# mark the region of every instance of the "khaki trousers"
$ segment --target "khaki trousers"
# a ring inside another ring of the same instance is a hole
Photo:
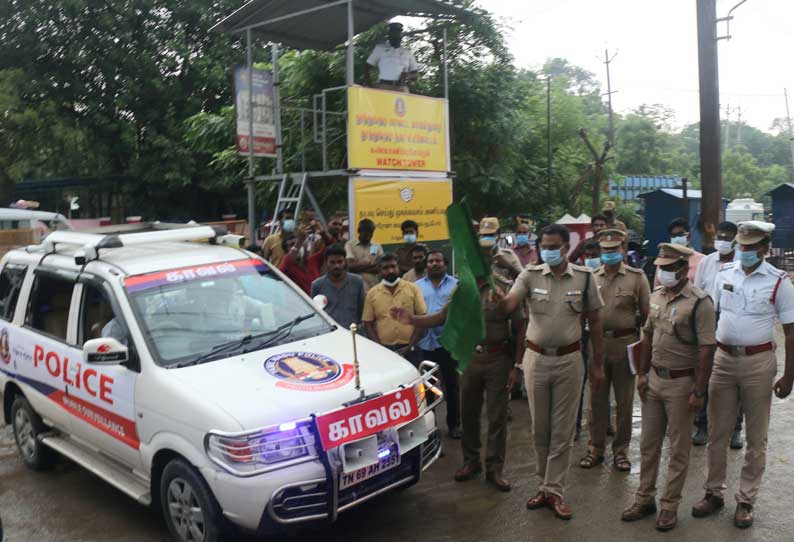
[[[715,495],[722,497],[726,487],[727,448],[734,428],[739,407],[743,407],[746,421],[745,426],[747,444],[741,475],[739,491],[735,496],[737,502],[754,504],[758,493],[765,468],[768,430],[774,381],[777,370],[776,352],[770,351],[748,356],[733,356],[718,348],[709,385],[708,417],[709,421],[708,472],[705,489]]]
[[[610,385],[613,389],[616,403],[616,433],[612,444],[613,458],[626,457],[631,439],[632,429],[632,419],[635,383],[635,377],[628,368],[628,359],[627,346],[636,340],[636,337],[629,336],[624,338],[612,339],[605,338],[605,363],[604,368],[605,380],[598,390],[591,394],[590,437],[590,451],[596,458],[604,455],[607,428],[609,424],[609,407]]]
[[[486,407],[488,424],[486,452],[486,471],[501,475],[505,460],[507,431],[507,415],[509,396],[507,386],[513,363],[509,355],[504,353],[483,354],[475,353],[461,376],[461,392],[462,444],[464,464],[480,464],[481,436],[480,422],[484,394]]]
[[[680,503],[689,464],[691,445],[691,428],[695,413],[689,410],[688,399],[695,382],[694,377],[684,377],[673,379],[661,379],[652,368],[649,374],[649,386],[645,400],[642,404],[642,426],[640,443],[641,459],[640,485],[636,495],[638,504],[649,504],[655,500],[657,489],[656,487],[665,435],[669,435],[670,445],[670,455],[666,486],[660,501],[662,510],[676,511]]]
[[[539,491],[563,496],[575,431],[577,413],[584,376],[584,367],[581,352],[577,352],[563,356],[544,356],[528,349],[524,357],[524,371],[532,422],[532,431],[536,462],[536,473],[539,479]]]

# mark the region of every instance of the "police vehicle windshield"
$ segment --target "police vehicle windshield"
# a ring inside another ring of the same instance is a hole
[[[224,358],[265,347],[331,332],[332,328],[296,290],[274,274],[266,264],[256,258],[183,268],[128,277],[124,282],[142,331],[156,361],[163,366],[181,366]]]

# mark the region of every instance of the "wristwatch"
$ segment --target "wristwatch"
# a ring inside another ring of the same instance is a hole
[[[701,399],[706,397],[707,393],[708,392],[704,391],[698,392],[697,390],[693,390],[692,393],[697,399]]]

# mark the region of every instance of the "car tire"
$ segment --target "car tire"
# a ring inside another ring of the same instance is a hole
[[[12,404],[11,417],[13,432],[20,456],[25,464],[30,468],[36,470],[44,470],[52,466],[57,458],[56,452],[41,442],[39,438],[41,434],[45,433],[48,429],[41,419],[35,412],[27,400],[22,396],[18,396]]]
[[[217,542],[221,540],[226,525],[219,505],[206,482],[193,466],[181,459],[174,459],[167,464],[162,473],[159,491],[163,517],[174,540],[181,542]]]

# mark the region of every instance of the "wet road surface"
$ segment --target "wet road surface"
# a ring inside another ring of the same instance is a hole
[[[487,486],[482,478],[464,483],[453,482],[452,475],[461,460],[459,441],[445,440],[445,455],[426,472],[421,483],[406,490],[387,495],[342,514],[336,524],[321,529],[280,536],[274,540],[315,540],[347,542],[368,541],[477,542],[485,540],[516,541],[624,541],[676,539],[698,541],[794,541],[794,400],[773,398],[767,469],[755,512],[755,526],[742,532],[732,526],[734,503],[731,496],[737,487],[743,451],[729,451],[729,474],[726,507],[715,517],[696,520],[689,513],[692,504],[702,497],[705,472],[705,447],[694,447],[677,528],[671,534],[656,533],[653,518],[630,524],[620,522],[620,512],[632,502],[639,478],[639,402],[635,405],[634,436],[629,456],[634,466],[630,474],[613,472],[608,451],[606,464],[587,471],[577,466],[586,449],[586,433],[575,445],[567,496],[576,516],[569,523],[555,519],[549,510],[526,511],[526,499],[535,493],[534,459],[531,451],[526,400],[513,400],[506,475],[513,483],[513,492],[501,494]],[[139,505],[98,478],[64,459],[53,471],[42,473],[27,470],[18,458],[9,426],[0,428],[0,510],[7,542],[59,541],[169,542],[168,532],[156,513]],[[667,456],[666,451],[659,484],[663,484]],[[782,349],[777,352],[782,371]]]

